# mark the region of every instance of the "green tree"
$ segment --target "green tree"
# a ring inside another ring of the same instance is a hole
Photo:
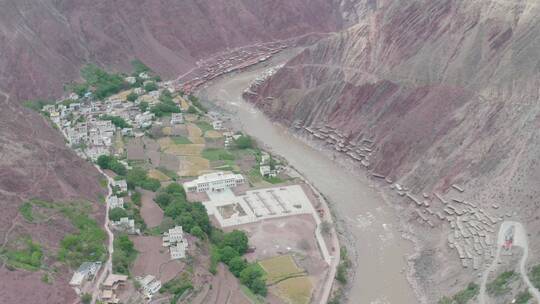
[[[247,263],[244,258],[243,259],[240,255],[235,257],[231,258],[228,264],[230,272],[237,277],[239,277],[241,272],[247,267]]]
[[[131,199],[134,204],[140,207],[141,205],[141,193],[137,191],[134,191],[131,196]]]
[[[225,234],[222,243],[221,247],[229,246],[233,248],[241,255],[245,254],[247,252],[248,246],[248,238],[244,231],[237,230],[233,230],[232,232]]]
[[[235,142],[238,149],[249,149],[254,147],[253,141],[251,137],[246,135],[243,135],[239,137]]]
[[[140,102],[138,106],[140,111],[142,112],[146,112],[148,110],[149,104],[148,102],[143,101],[141,102]]]
[[[204,232],[199,226],[195,225],[190,231],[190,234],[200,239],[204,239]]]
[[[136,93],[132,92],[128,95],[126,96],[128,97],[126,97],[128,101],[133,102],[135,102],[137,100],[138,96]]]
[[[148,82],[148,84],[147,82],[145,86],[144,84],[144,90],[147,92],[155,91],[158,90],[158,87],[156,83],[154,82]]]
[[[119,221],[120,219],[124,217],[128,217],[127,211],[125,209],[121,208],[114,208],[109,211],[109,219],[112,221]]]
[[[219,252],[221,259],[222,262],[226,264],[230,264],[229,263],[232,258],[239,257],[240,255],[237,250],[229,246],[224,246],[226,247],[220,248]]]
[[[84,304],[90,304],[92,300],[92,296],[88,293],[84,293],[81,297],[81,302]]]

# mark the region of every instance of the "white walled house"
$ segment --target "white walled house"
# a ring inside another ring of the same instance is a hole
[[[232,188],[244,183],[245,181],[244,177],[240,174],[227,173],[223,172],[217,172],[215,173],[211,173],[199,176],[196,180],[185,182],[183,186],[186,192],[204,192],[209,191],[214,192],[218,192],[228,188]]]

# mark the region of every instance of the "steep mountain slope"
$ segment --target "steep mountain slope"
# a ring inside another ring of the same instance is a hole
[[[481,1],[436,0],[432,1],[407,0],[403,1],[371,1],[377,8],[357,25],[321,41],[292,59],[249,98],[272,117],[288,125],[299,124],[312,128],[327,125],[338,130],[352,142],[368,139],[374,141],[374,149],[369,159],[369,170],[405,184],[416,194],[433,191],[446,192],[453,183],[466,185],[466,199],[487,208],[494,204],[503,206],[498,212],[517,213],[516,217],[527,224],[530,233],[536,233],[540,227],[536,224],[539,188],[537,182],[540,177],[540,137],[537,130],[540,125],[540,4],[536,1],[485,0]],[[473,271],[461,272],[461,267],[448,261],[459,260],[441,239],[446,223],[432,236],[425,227],[414,227],[422,242],[421,253],[415,264],[423,289],[432,300],[447,290],[434,287],[450,286],[452,292],[473,278]],[[536,239],[532,247],[539,249],[540,244]]]
[[[302,0],[288,1],[249,1],[245,0],[223,1],[176,1],[170,0],[148,1],[141,0],[131,1],[45,1],[26,0],[22,1],[3,1],[0,5],[0,87],[15,99],[50,96],[60,93],[63,84],[78,77],[78,70],[83,62],[93,62],[127,70],[131,59],[138,58],[154,69],[164,77],[171,77],[194,66],[197,60],[226,49],[262,41],[271,41],[302,35],[309,32],[326,32],[336,30],[342,22],[333,2],[319,0],[311,1]]]
[[[64,84],[79,78],[79,69],[83,64],[93,62],[112,70],[128,71],[130,61],[137,57],[165,78],[175,76],[194,67],[198,60],[231,48],[257,43],[291,38],[313,32],[325,33],[339,29],[343,21],[334,1],[314,0],[272,1],[235,0],[231,1],[197,0],[180,1],[166,0],[150,1],[144,0],[96,1],[32,0],[14,1],[0,1],[0,154],[0,205],[3,211],[0,220],[1,249],[6,244],[27,234],[45,247],[47,255],[54,256],[60,239],[74,228],[68,222],[56,220],[43,224],[29,223],[22,218],[18,209],[22,202],[35,197],[59,201],[83,198],[95,202],[102,191],[98,183],[99,175],[88,163],[82,161],[66,147],[62,138],[41,116],[19,105],[25,99],[59,97]],[[66,269],[57,272],[51,286],[42,281],[41,272],[9,271],[2,259],[0,266],[0,298],[8,303],[70,303],[76,299],[75,293],[67,284],[71,272]],[[94,216],[103,219],[103,207],[95,204]]]

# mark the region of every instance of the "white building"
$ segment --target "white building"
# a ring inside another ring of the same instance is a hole
[[[152,298],[154,294],[158,292],[161,287],[162,286],[161,281],[157,280],[154,276],[150,275],[146,275],[145,277],[136,277],[135,279],[140,283],[142,292],[145,297],[145,298],[150,299]]]
[[[180,242],[173,245],[170,248],[170,255],[171,259],[181,259],[186,257],[187,242]]]
[[[113,186],[118,187],[121,193],[122,192],[127,192],[127,184],[126,180],[114,180],[113,182]]]
[[[183,114],[181,113],[172,113],[170,123],[172,125],[178,124],[182,124],[184,121]]]
[[[213,121],[212,125],[214,130],[222,130],[223,128],[223,122],[220,120],[217,120]]]
[[[124,208],[124,202],[123,198],[120,197],[120,198],[114,195],[112,196],[110,196],[107,200],[108,205],[109,203],[109,207],[110,209],[119,208]]]
[[[84,281],[88,279],[93,278],[100,268],[102,263],[100,262],[85,262],[80,265],[80,266],[74,273],[71,280],[70,279],[69,285],[73,287],[80,287]]]
[[[136,81],[136,77],[130,76],[128,77],[127,78],[126,76],[125,81],[130,84],[134,84]]]
[[[129,219],[128,217],[124,217],[117,221],[112,221],[112,226],[114,230],[125,232],[129,234],[139,234],[140,230],[136,228],[135,227],[135,223],[134,219]]]
[[[175,227],[164,233],[163,240],[163,247],[169,247],[170,251],[171,259],[179,259],[185,257],[185,253],[187,249],[188,243],[184,236],[183,230],[181,226],[175,226]]]
[[[261,176],[266,177],[275,177],[277,176],[277,172],[275,170],[271,170],[271,167],[268,165],[264,165],[260,166],[260,172]]]
[[[184,189],[188,192],[218,192],[223,190],[227,188],[232,188],[244,183],[245,181],[244,177],[240,174],[227,173],[223,172],[218,172],[214,173],[211,173],[199,176],[196,180],[183,183]]]

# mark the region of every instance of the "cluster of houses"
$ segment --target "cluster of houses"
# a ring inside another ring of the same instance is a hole
[[[188,242],[184,236],[183,230],[181,226],[176,226],[163,234],[163,246],[169,248],[170,252],[170,256],[172,260],[186,258],[186,251],[188,246]]]
[[[127,91],[111,97],[103,101],[94,99],[90,92],[81,97],[73,93],[66,98],[54,104],[45,105],[42,109],[61,130],[70,145],[84,150],[85,155],[94,161],[101,155],[110,155],[114,141],[114,135],[119,130],[123,136],[144,136],[144,130],[152,126],[155,122],[155,115],[148,111],[141,111],[139,104],[145,101],[151,106],[159,102],[160,93],[163,89],[147,92],[142,88],[135,88],[131,91],[139,96],[134,102],[127,100]],[[118,128],[108,119],[104,119],[103,115],[120,117],[132,127]],[[183,123],[182,113],[172,115],[171,124]],[[127,77],[126,82],[135,84],[135,77]],[[148,73],[141,73],[138,78],[149,79]],[[171,87],[166,90],[173,91]]]

